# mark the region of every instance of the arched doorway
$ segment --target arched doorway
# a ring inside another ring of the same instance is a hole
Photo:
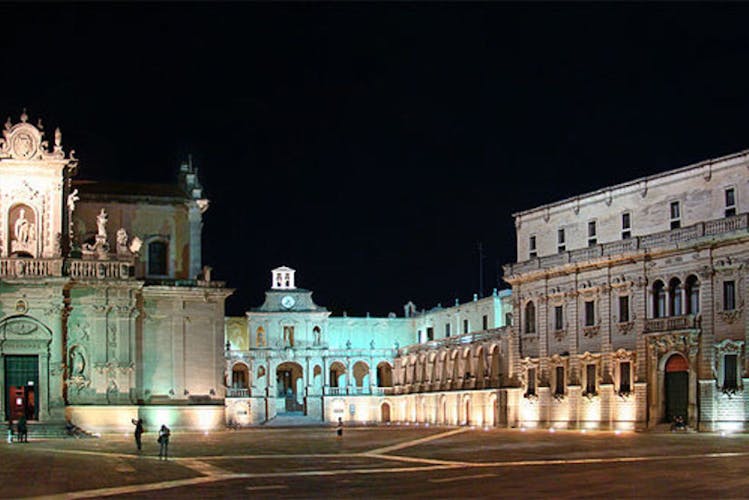
[[[377,364],[377,387],[392,387],[393,384],[392,379],[392,368],[390,364],[384,361]]]
[[[390,404],[386,402],[385,402],[381,404],[381,421],[387,423],[391,422],[391,411]]]
[[[665,382],[664,386],[666,411],[665,416],[667,422],[672,422],[676,416],[682,416],[686,422],[688,418],[689,384],[689,365],[687,360],[680,354],[673,354],[667,361],[665,367]]]
[[[277,367],[276,374],[277,397],[285,399],[285,408],[287,412],[300,412],[304,411],[303,374],[302,368],[298,363],[292,362],[284,362]]]

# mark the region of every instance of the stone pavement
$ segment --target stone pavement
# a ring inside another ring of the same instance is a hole
[[[110,496],[186,498],[284,497],[295,498],[326,497],[391,498],[395,496],[471,497],[599,497],[605,495],[620,497],[749,497],[749,435],[684,434],[639,434],[633,433],[494,430],[386,426],[345,429],[343,438],[337,438],[332,428],[255,429],[209,433],[173,433],[170,449],[174,456],[167,461],[157,460],[158,446],[152,433],[145,433],[143,454],[135,453],[132,435],[106,435],[99,439],[46,439],[23,444],[1,445],[0,497],[92,498]]]

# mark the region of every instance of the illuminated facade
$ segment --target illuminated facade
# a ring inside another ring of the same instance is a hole
[[[143,417],[147,424],[165,423],[178,427],[210,428],[223,425],[223,382],[224,300],[232,292],[210,278],[210,269],[201,267],[200,244],[202,213],[208,208],[194,170],[188,162],[181,167],[179,186],[107,184],[74,180],[78,163],[73,154],[63,151],[61,130],[56,129],[50,146],[41,123],[33,126],[25,112],[17,124],[7,119],[0,142],[0,402],[5,420],[25,414],[31,421],[50,425],[63,424],[67,418],[89,430],[129,429],[131,418]]]
[[[505,266],[505,280],[512,285],[516,320],[512,334],[516,348],[511,364],[512,379],[521,389],[511,404],[515,406],[516,425],[573,428],[655,428],[681,415],[693,429],[747,429],[747,364],[745,348],[749,317],[745,313],[749,241],[747,212],[749,152],[743,152],[610,187],[515,214],[518,262]]]
[[[345,421],[366,422],[417,421],[457,424],[465,421],[464,411],[473,404],[477,411],[494,402],[491,395],[500,382],[499,367],[503,327],[510,311],[509,291],[463,304],[419,312],[412,303],[406,304],[404,317],[331,317],[330,312],[312,302],[312,292],[295,287],[295,270],[282,267],[272,270],[271,285],[263,305],[248,312],[245,318],[227,318],[227,421],[239,425],[259,424],[273,419],[280,414],[306,415],[312,421]]]

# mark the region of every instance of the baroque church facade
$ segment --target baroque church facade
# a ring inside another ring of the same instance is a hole
[[[173,186],[109,184],[75,180],[78,164],[73,151],[65,152],[59,127],[54,131],[51,145],[41,121],[33,125],[24,111],[17,123],[8,118],[0,142],[0,367],[2,412],[6,420],[25,416],[32,422],[49,425],[63,425],[67,419],[91,431],[127,428],[132,418],[184,427],[215,427],[223,424],[223,378],[224,300],[232,292],[210,278],[210,270],[202,268],[200,250],[201,219],[208,205],[191,164],[181,166],[179,183]]]

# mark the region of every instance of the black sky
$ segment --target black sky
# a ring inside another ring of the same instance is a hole
[[[477,242],[484,242],[486,293],[496,284],[498,265],[515,259],[514,227],[511,213],[586,191],[749,147],[749,29],[749,6],[738,4],[430,4],[426,3],[238,4],[0,4],[2,35],[0,114],[18,116],[23,107],[63,131],[64,146],[75,148],[82,163],[79,178],[172,183],[180,160],[192,153],[211,203],[204,225],[204,261],[214,267],[214,276],[238,288],[226,311],[236,315],[261,302],[272,268],[284,264],[297,268],[299,285],[314,290],[317,302],[337,312],[384,314],[397,310],[409,299],[422,307],[468,300],[478,288]]]

